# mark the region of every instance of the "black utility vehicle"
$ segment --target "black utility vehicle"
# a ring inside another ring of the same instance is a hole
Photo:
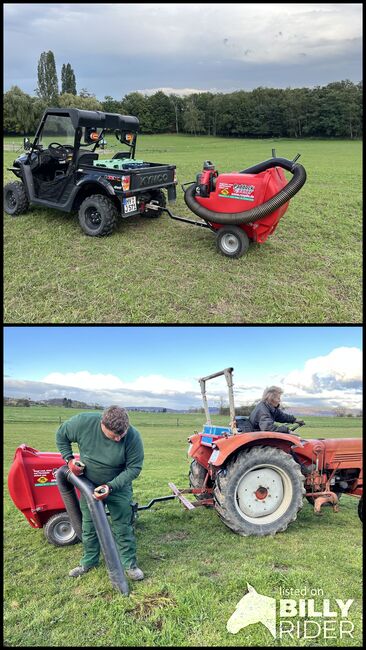
[[[30,204],[58,209],[67,212],[78,211],[80,227],[89,236],[103,236],[111,234],[115,227],[119,216],[126,217],[138,214],[148,217],[159,217],[166,204],[165,194],[162,190],[166,188],[169,202],[176,199],[176,166],[135,160],[136,139],[140,121],[135,117],[103,112],[74,109],[50,108],[45,111],[32,144],[25,142],[26,153],[17,158],[10,169],[20,180],[6,184],[4,191],[4,211],[13,216],[27,212]],[[104,143],[105,134],[112,131],[125,149],[110,159],[100,159],[96,149]]]

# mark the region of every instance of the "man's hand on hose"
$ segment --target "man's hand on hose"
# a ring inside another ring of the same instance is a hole
[[[109,489],[108,485],[104,484],[100,486],[99,486],[94,489],[93,496],[96,500],[102,500],[106,498],[107,498],[110,493],[110,489]]]
[[[83,474],[85,466],[81,461],[76,460],[72,458],[68,461],[67,465],[70,471],[77,476],[79,476]]]

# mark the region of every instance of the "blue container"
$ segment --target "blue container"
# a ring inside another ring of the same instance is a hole
[[[207,425],[204,425],[202,433],[207,434],[211,436],[215,435],[216,436],[222,436],[226,433],[231,433],[231,429],[228,427],[223,427]]]

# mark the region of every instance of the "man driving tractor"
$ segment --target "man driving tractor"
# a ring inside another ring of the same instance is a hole
[[[253,431],[275,431],[285,433],[289,433],[290,431],[289,427],[283,425],[277,426],[274,422],[287,423],[296,423],[303,425],[304,421],[298,419],[294,416],[286,413],[279,408],[281,397],[283,390],[276,386],[272,386],[266,388],[263,394],[262,399],[255,407],[248,417]]]
[[[122,407],[111,406],[102,413],[83,413],[72,417],[61,425],[56,434],[57,447],[71,472],[78,476],[82,474],[96,485],[92,496],[98,500],[106,500],[111,519],[111,526],[122,564],[128,577],[134,580],[142,580],[145,576],[136,561],[136,542],[133,528],[132,481],[137,478],[141,471],[144,457],[143,445],[140,433],[129,422],[128,414]],[[80,565],[70,571],[68,576],[77,577],[85,573],[97,565],[99,561],[100,547],[99,541],[85,497],[81,495],[80,504],[82,515],[82,532],[83,554]],[[71,445],[74,441],[79,445],[80,461],[75,461]]]

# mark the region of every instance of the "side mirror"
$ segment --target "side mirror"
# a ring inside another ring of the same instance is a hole
[[[23,142],[23,146],[25,151],[26,151],[30,150],[31,146],[31,143],[29,138],[28,137],[24,137]]]

